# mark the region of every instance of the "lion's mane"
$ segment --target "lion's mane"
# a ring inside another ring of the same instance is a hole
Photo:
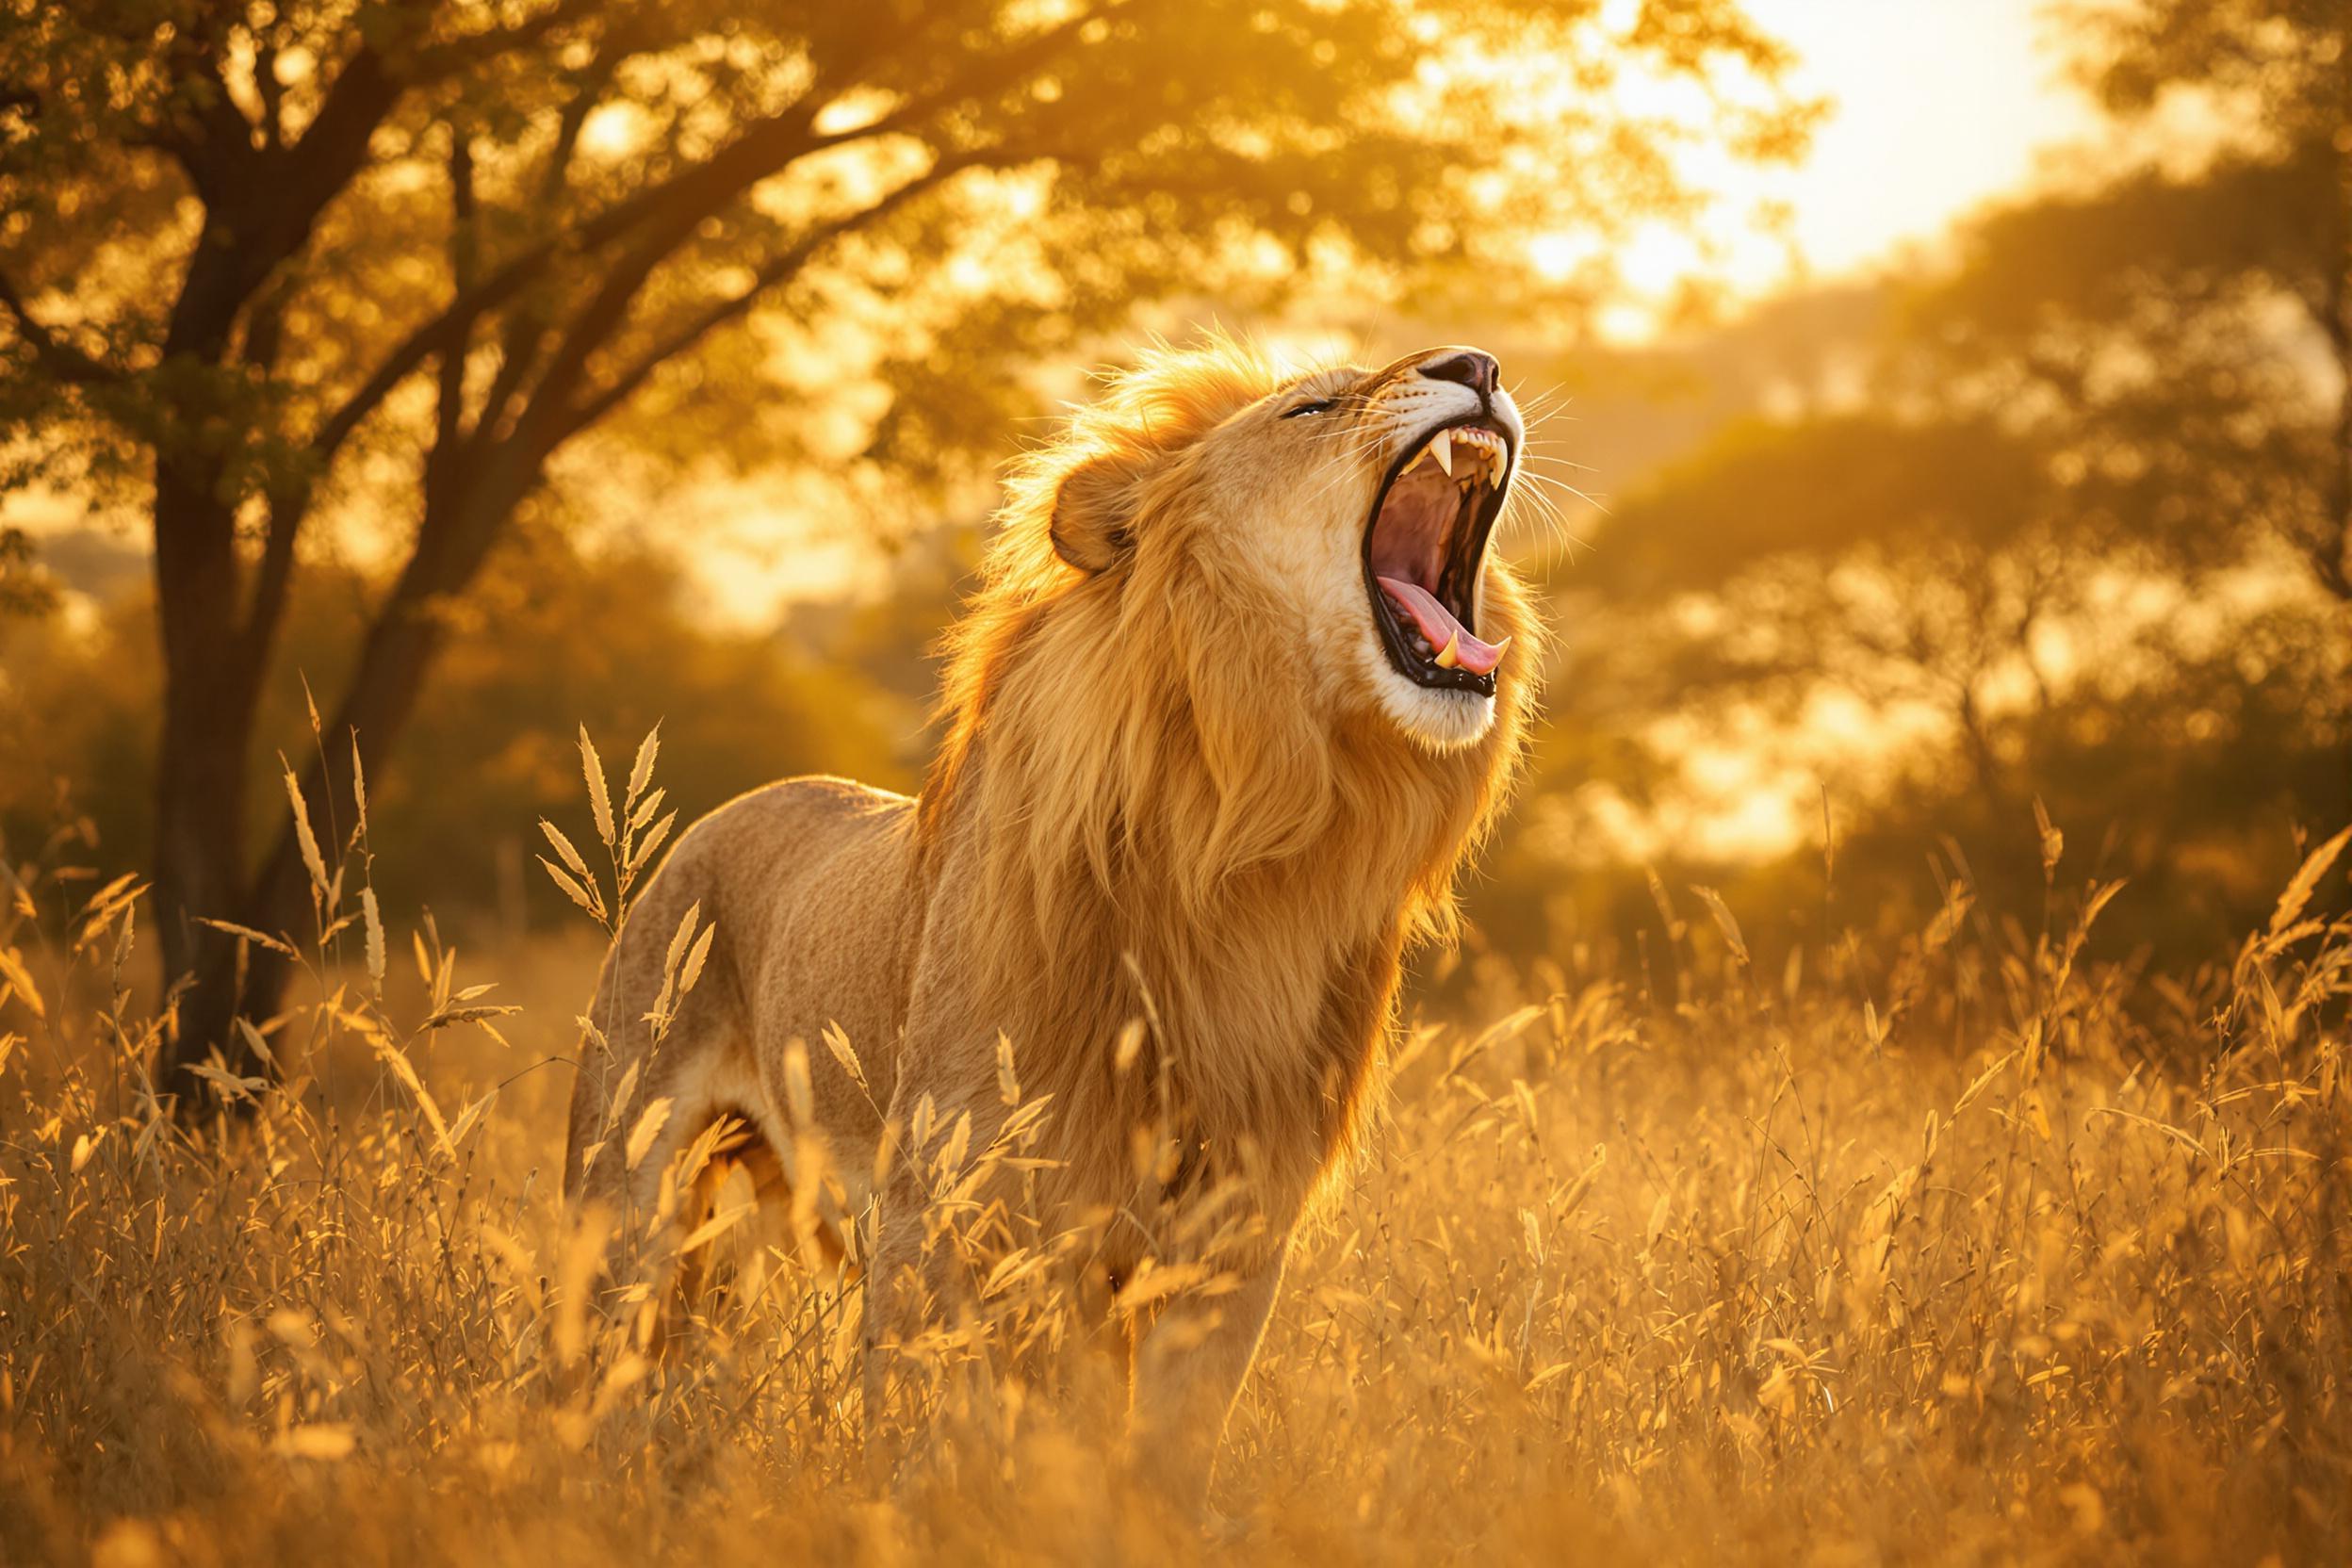
[[[1112,1186],[1133,1159],[1131,1130],[1172,1110],[1191,1147],[1273,1180],[1266,1200],[1292,1207],[1359,1141],[1407,946],[1454,936],[1456,872],[1494,821],[1523,745],[1537,655],[1534,619],[1507,566],[1489,563],[1485,633],[1513,636],[1492,728],[1476,743],[1440,754],[1413,744],[1375,710],[1335,714],[1286,676],[1285,629],[1298,615],[1266,586],[1225,570],[1250,499],[1298,486],[1296,473],[1234,471],[1230,450],[1213,470],[1200,456],[1203,436],[1288,379],[1258,351],[1223,340],[1147,358],[1019,467],[978,590],[950,638],[942,710],[945,737],[920,800],[915,863],[933,919],[949,918],[1019,1055],[1023,1083],[1054,1094],[1072,1197]],[[1057,556],[1051,531],[1074,490],[1121,508],[1127,555],[1113,570],[1085,573]],[[1151,1024],[1143,1057],[1120,1071],[1112,1043],[1137,1018]]]

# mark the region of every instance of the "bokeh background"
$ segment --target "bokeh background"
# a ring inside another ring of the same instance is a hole
[[[0,0],[0,1560],[131,1568],[160,1562],[1132,1561],[1594,1561],[2339,1563],[2352,1557],[2352,64],[2349,0]],[[1273,1322],[1228,1429],[1217,1545],[1151,1488],[1152,1457],[985,1362],[1078,1318],[1035,1215],[963,1202],[1005,1154],[939,1128],[937,1227],[1037,1238],[988,1272],[989,1307],[904,1351],[882,1406],[859,1393],[856,1282],[758,1236],[747,1190],[629,1275],[558,1190],[580,1017],[634,846],[768,778],[821,768],[911,789],[931,749],[935,649],[982,550],[1003,466],[1141,346],[1217,329],[1302,360],[1473,341],[1497,351],[1533,425],[1526,495],[1503,537],[1558,632],[1525,787],[1472,882],[1463,944],[1419,957],[1366,1147],[1293,1242]],[[882,1475],[872,1441],[900,1413],[941,1434],[933,1462]],[[659,1274],[729,1253],[662,1346]],[[604,913],[582,915],[533,861],[577,846]]]
[[[1965,881],[1981,923],[2039,918],[2046,825],[2066,836],[2079,874],[2131,880],[2094,939],[2101,956],[2169,970],[2225,956],[2316,841],[2351,816],[2352,70],[2338,0],[1196,0],[1168,5],[84,0],[12,7],[0,21],[0,825],[8,856],[151,878],[166,966],[201,972],[225,951],[191,914],[291,930],[306,900],[281,758],[321,816],[350,793],[343,734],[357,727],[371,792],[373,880],[384,903],[480,940],[535,942],[571,913],[531,861],[542,815],[583,831],[577,727],[620,756],[659,721],[667,800],[689,817],[770,777],[821,769],[912,789],[930,748],[934,651],[984,542],[999,466],[1141,343],[1217,326],[1306,360],[1463,340],[1493,348],[1536,422],[1532,492],[1506,539],[1559,630],[1530,779],[1473,893],[1469,951],[1644,970],[1695,886],[1710,889],[1764,967],[1801,943],[1914,929]]]

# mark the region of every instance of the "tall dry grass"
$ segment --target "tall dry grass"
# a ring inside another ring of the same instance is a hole
[[[365,833],[318,860],[318,921],[302,948],[314,986],[265,1040],[285,1084],[214,1076],[204,1115],[174,1122],[144,1070],[161,1022],[137,997],[137,890],[13,873],[0,962],[0,1548],[8,1562],[799,1560],[1427,1560],[2329,1561],[2352,1549],[2344,1056],[2352,922],[2306,914],[2333,904],[2342,838],[2317,851],[2268,925],[2195,977],[2149,977],[2084,960],[2084,937],[2113,888],[2067,895],[2053,831],[2051,920],[2035,934],[1971,909],[1964,882],[1933,926],[1891,954],[1824,942],[1760,973],[1721,906],[1660,901],[1671,941],[1633,988],[1566,954],[1538,975],[1479,972],[1477,1019],[1416,1021],[1397,1049],[1392,1113],[1325,1222],[1305,1236],[1232,1429],[1216,1500],[1236,1524],[1208,1542],[1118,1461],[1113,1435],[1006,1372],[1005,1341],[1050,1331],[1058,1304],[1004,1282],[990,1315],[909,1357],[891,1396],[938,1433],[895,1479],[869,1476],[850,1332],[858,1293],[810,1270],[788,1226],[772,1245],[722,1185],[717,1226],[663,1244],[734,1256],[689,1317],[652,1312],[654,1267],[608,1279],[557,1200],[561,1114],[594,952],[509,955],[538,976],[520,991],[486,990],[429,923],[392,925],[368,894]],[[927,1146],[944,1200],[987,1152]]]

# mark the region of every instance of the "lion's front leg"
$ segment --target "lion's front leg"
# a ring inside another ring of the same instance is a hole
[[[1135,1356],[1131,1443],[1135,1467],[1185,1508],[1203,1507],[1227,1417],[1253,1361],[1280,1285],[1285,1252],[1279,1248],[1262,1267],[1244,1277],[1238,1288],[1223,1295],[1174,1302],[1162,1312],[1139,1343]]]
[[[907,1351],[950,1296],[953,1282],[944,1247],[925,1245],[923,1212],[925,1196],[917,1179],[902,1167],[893,1169],[874,1195],[868,1225],[861,1334],[862,1395],[868,1460],[878,1475],[894,1469],[898,1452],[911,1433],[890,1429],[890,1371],[907,1372]]]

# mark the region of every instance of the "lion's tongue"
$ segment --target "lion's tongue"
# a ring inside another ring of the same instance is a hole
[[[1432,649],[1443,651],[1452,643],[1459,666],[1474,674],[1491,673],[1501,658],[1501,648],[1484,643],[1467,630],[1432,595],[1416,583],[1383,576],[1377,580],[1388,597],[1411,616]]]

